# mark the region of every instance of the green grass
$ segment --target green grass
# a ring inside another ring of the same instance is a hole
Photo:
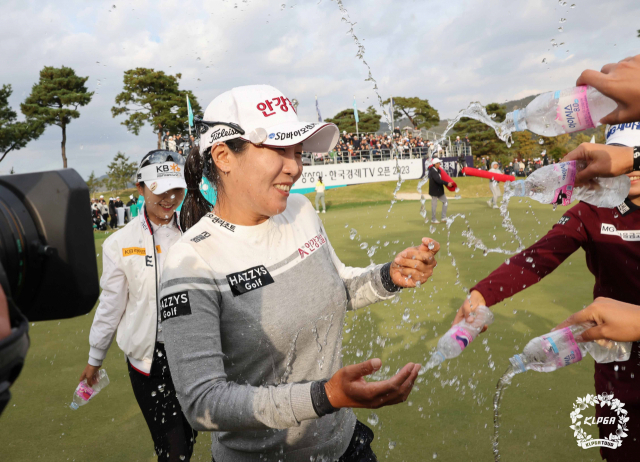
[[[396,182],[386,182],[382,183],[377,183],[356,185],[326,190],[325,201],[328,208],[347,208],[362,204],[380,203],[384,202],[388,204],[392,197],[397,184]],[[455,179],[460,189],[459,195],[463,198],[473,198],[490,197],[489,180],[475,177],[465,177]],[[418,193],[417,187],[420,180],[407,180],[402,183],[399,193]],[[315,192],[305,194],[314,204],[315,196]],[[447,197],[454,197],[456,194],[445,189],[445,193]],[[423,194],[428,194],[428,183],[422,187]]]
[[[438,460],[447,461],[491,461],[492,402],[496,381],[507,366],[509,357],[521,350],[530,338],[548,332],[556,323],[591,301],[593,279],[586,267],[582,250],[571,257],[549,278],[495,308],[495,323],[458,358],[445,363],[441,369],[424,374],[406,404],[375,410],[379,418],[374,445],[379,460],[406,461]],[[400,250],[418,243],[422,236],[432,236],[443,244],[434,277],[419,290],[405,290],[397,303],[382,303],[348,314],[344,337],[344,364],[356,363],[367,357],[381,357],[392,373],[409,361],[422,362],[447,328],[464,297],[464,291],[504,261],[504,256],[473,251],[462,245],[463,221],[456,221],[450,229],[449,249],[456,262],[455,268],[447,251],[448,232],[443,224],[432,233],[419,214],[419,201],[397,202],[388,213],[393,183],[329,190],[326,197],[337,202],[349,195],[360,207],[335,206],[322,216],[332,243],[342,261],[353,266],[366,266],[370,260],[361,244],[380,246],[372,259],[378,263],[388,261]],[[22,375],[12,389],[14,396],[1,420],[0,443],[3,461],[154,461],[151,437],[133,396],[122,353],[114,343],[104,364],[112,382],[92,403],[73,412],[67,407],[87,358],[89,331],[94,313],[70,320],[35,323],[31,328],[31,347]],[[576,445],[568,418],[576,398],[593,391],[593,366],[590,359],[549,374],[529,372],[515,378],[503,401],[502,461],[600,461],[598,449],[583,450]],[[492,246],[515,247],[501,226],[498,211],[487,208],[484,198],[478,197],[449,202],[450,214],[464,213],[476,235]],[[562,214],[541,205],[515,201],[510,208],[513,220],[528,245],[544,234]],[[210,461],[210,434],[199,434],[194,460]],[[96,233],[96,253],[100,255],[105,233]],[[471,188],[488,188],[486,181],[475,183],[475,179],[465,179]],[[357,417],[366,422],[371,410],[356,410]],[[359,231],[355,241],[348,238],[351,227]],[[415,190],[415,185],[404,183],[403,190]],[[408,323],[402,320],[406,309],[410,315]],[[385,200],[384,204],[374,204],[368,199]],[[397,442],[393,450],[389,450],[389,441]],[[489,361],[496,362],[494,371],[488,365]]]

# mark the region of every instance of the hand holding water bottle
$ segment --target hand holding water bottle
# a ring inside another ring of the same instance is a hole
[[[599,121],[603,124],[616,124],[640,121],[640,55],[623,59],[618,63],[613,63],[605,65],[600,72],[592,70],[585,70],[577,81],[576,86],[588,85],[593,87],[616,102],[618,107]]]
[[[468,322],[472,322],[472,314],[478,307],[482,306],[486,306],[486,302],[483,296],[479,291],[473,290],[470,294],[465,300],[459,309],[451,325],[459,324],[462,321],[466,319]],[[488,325],[484,325],[480,333],[487,331]]]
[[[93,366],[88,363],[81,375],[79,381],[81,382],[86,379],[88,386],[93,386],[96,382],[98,377],[98,373],[101,366]]]
[[[93,381],[93,385],[89,385],[87,379],[83,379],[78,385],[74,393],[70,408],[76,411],[79,407],[88,403],[90,399],[91,399],[110,383],[106,370],[102,369],[98,371],[98,373],[92,376]]]
[[[586,308],[570,316],[560,324],[554,328],[554,331],[576,324],[587,322],[594,322],[595,326],[583,332],[576,337],[577,342],[585,342],[601,340],[611,340],[621,342],[627,342],[640,341],[640,306],[634,305],[603,297],[598,297],[593,303]]]
[[[582,143],[580,146],[566,155],[561,162],[577,161],[582,162],[586,162],[586,167],[576,173],[575,182],[575,186],[582,186],[588,184],[591,179],[598,177],[614,177],[629,173],[633,170],[633,148],[629,147],[586,143]]]

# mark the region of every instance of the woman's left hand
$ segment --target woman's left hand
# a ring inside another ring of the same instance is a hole
[[[393,283],[401,287],[408,288],[412,288],[416,287],[416,281],[422,284],[428,280],[437,264],[435,257],[440,248],[439,243],[432,239],[424,237],[420,246],[408,248],[399,253],[393,261],[390,268],[390,273]],[[431,244],[432,248],[428,248]]]

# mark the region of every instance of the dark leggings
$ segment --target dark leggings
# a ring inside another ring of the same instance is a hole
[[[176,394],[170,373],[163,343],[156,343],[156,350],[150,376],[145,375],[135,369],[127,362],[131,382],[134,394],[150,431],[158,457],[158,461],[183,462],[190,460],[196,440],[197,432],[192,429],[182,412]]]

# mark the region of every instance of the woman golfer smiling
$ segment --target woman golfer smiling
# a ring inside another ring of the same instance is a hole
[[[338,132],[336,125],[299,122],[291,102],[275,88],[263,85],[235,88],[217,97],[205,110],[199,151],[192,151],[186,165],[187,195],[181,218],[185,233],[169,252],[162,277],[161,316],[170,368],[182,408],[194,429],[213,432],[212,450],[214,461],[308,461],[313,460],[376,461],[369,444],[373,438],[372,431],[358,421],[350,408],[374,408],[403,402],[408,397],[420,367],[410,362],[389,380],[368,383],[363,378],[382,367],[379,358],[342,368],[341,341],[345,312],[394,297],[398,289],[423,283],[432,275],[438,244],[424,237],[420,246],[406,249],[389,263],[368,268],[347,268],[336,255],[310,201],[302,195],[288,193],[302,172],[301,151],[329,152],[337,142]],[[219,199],[211,211],[197,189],[203,175],[216,187]]]

